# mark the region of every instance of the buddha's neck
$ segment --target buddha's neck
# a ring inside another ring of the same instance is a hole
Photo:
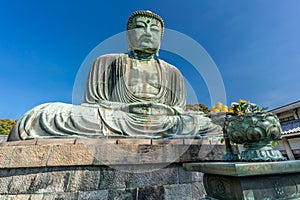
[[[150,60],[154,58],[154,54],[152,53],[147,52],[138,50],[135,50],[130,52],[132,58],[140,60]]]

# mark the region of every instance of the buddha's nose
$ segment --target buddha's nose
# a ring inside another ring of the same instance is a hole
[[[151,28],[150,26],[147,26],[145,31],[146,35],[151,36],[152,35]]]

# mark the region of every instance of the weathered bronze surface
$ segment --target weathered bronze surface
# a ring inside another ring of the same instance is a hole
[[[285,161],[283,162],[214,162],[192,163],[185,163],[183,168],[189,171],[196,171],[204,173],[204,186],[209,199],[211,198],[228,200],[253,199],[257,200],[266,199],[300,199],[300,193],[298,189],[300,185],[300,161]]]
[[[240,156],[240,160],[245,161],[275,161],[286,160],[279,151],[272,148],[270,144],[271,141],[275,141],[280,139],[281,135],[281,127],[277,116],[271,113],[267,112],[268,113],[260,112],[254,113],[247,113],[242,115],[236,116],[227,116],[225,123],[225,130],[229,139],[233,142],[239,144],[243,144],[245,149]]]
[[[298,172],[300,173],[300,161],[280,161],[276,162],[214,162],[192,163],[185,163],[184,166],[185,169],[191,171],[200,171],[204,173],[231,176],[239,177],[246,176],[268,175],[273,174],[295,173]]]
[[[203,180],[206,193],[208,197],[212,197],[219,200],[242,200],[240,199],[249,200],[278,200],[291,199],[296,200],[300,198],[300,193],[298,189],[300,185],[300,173],[295,174],[275,175],[256,176],[242,177],[231,177],[219,175],[204,174]]]
[[[130,17],[127,26],[128,53],[110,54],[98,57],[91,67],[86,87],[83,105],[74,105],[62,103],[48,103],[35,107],[20,118],[10,134],[8,141],[29,139],[36,138],[91,137],[123,136],[128,137],[167,138],[198,136],[202,133],[206,133],[211,131],[222,132],[201,112],[185,112],[186,98],[186,92],[183,77],[177,68],[157,57],[164,29],[164,23],[160,16],[148,11],[136,11]]]

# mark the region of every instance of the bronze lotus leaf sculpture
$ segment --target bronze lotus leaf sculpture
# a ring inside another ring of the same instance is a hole
[[[280,151],[278,150],[274,150],[271,145],[271,141],[278,141],[281,137],[281,128],[279,120],[275,114],[268,112],[263,112],[266,108],[260,109],[256,104],[248,103],[244,100],[242,100],[238,103],[233,103],[233,113],[226,116],[225,125],[225,130],[229,139],[233,142],[239,144],[243,144],[244,150],[240,156],[240,160],[245,161],[276,161],[285,160]]]

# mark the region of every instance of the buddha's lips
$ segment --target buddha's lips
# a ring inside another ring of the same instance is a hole
[[[149,38],[146,38],[141,41],[143,42],[151,42],[153,41]]]

